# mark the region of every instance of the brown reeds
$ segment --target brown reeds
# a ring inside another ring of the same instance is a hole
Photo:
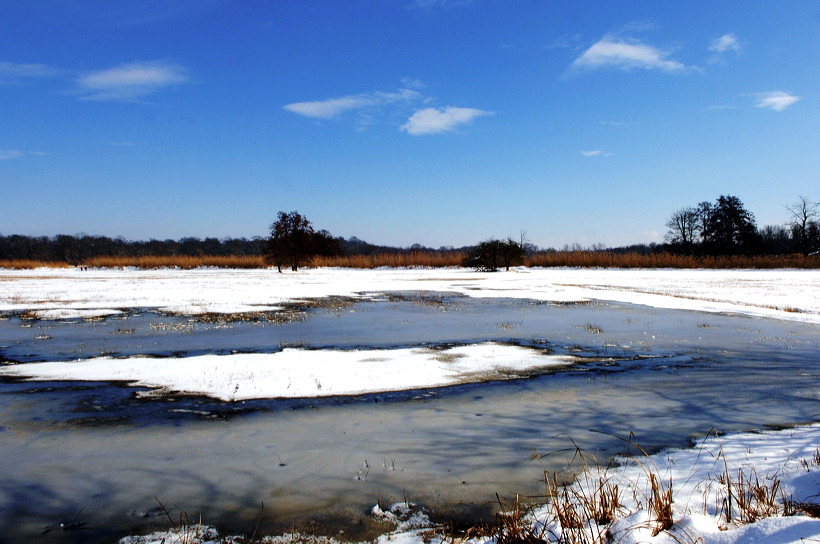
[[[411,252],[409,253],[385,253],[370,255],[360,255],[325,257],[315,256],[309,265],[316,267],[331,267],[365,269],[371,269],[384,267],[393,268],[410,268],[414,267],[425,268],[459,267],[468,255],[462,252],[449,252],[445,253],[431,252]]]
[[[261,256],[141,256],[139,257],[95,257],[82,262],[81,266],[101,268],[114,268],[133,267],[145,269],[174,268],[187,269],[206,267],[246,269],[264,268],[266,264]]]
[[[558,267],[585,268],[660,269],[820,269],[820,256],[785,255],[733,256],[692,256],[667,253],[644,254],[638,253],[619,253],[607,251],[559,251],[533,254],[524,259],[523,266],[551,268]],[[317,268],[332,267],[358,269],[393,268],[437,268],[461,266],[469,253],[456,251],[443,253],[437,252],[414,251],[406,253],[382,253],[373,255],[321,256],[313,257],[307,265]],[[263,268],[268,266],[262,256],[179,256],[145,256],[133,257],[103,256],[90,258],[81,262],[78,266],[109,268],[133,267],[146,269],[167,268],[189,269],[203,267],[234,268],[240,269]],[[15,269],[30,269],[42,267],[63,268],[73,266],[64,262],[29,260],[0,260],[0,268]]]
[[[512,506],[505,505],[498,494],[496,495],[500,510],[496,516],[496,525],[486,532],[498,544],[545,544],[547,538],[545,527],[534,523],[530,517],[531,509],[522,505],[517,494]]]
[[[820,268],[820,256],[806,256],[799,254],[746,256],[742,255],[724,256],[698,256],[663,253],[644,254],[638,253],[618,253],[606,251],[561,251],[557,252],[535,254],[526,258],[525,265],[531,267],[580,267],[625,268],[722,269],[765,269],[796,268],[811,269]]]
[[[31,259],[12,259],[10,260],[0,260],[0,268],[5,269],[25,269],[48,268],[68,268],[70,265],[64,262],[50,261],[43,261]]]

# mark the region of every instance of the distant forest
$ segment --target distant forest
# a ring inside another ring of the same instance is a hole
[[[75,264],[97,257],[140,257],[157,256],[161,257],[240,256],[263,256],[268,239],[264,237],[242,238],[207,238],[187,237],[177,240],[130,241],[121,237],[113,238],[88,234],[46,236],[0,235],[0,260],[25,260],[59,262]],[[405,248],[375,245],[354,237],[346,238],[336,237],[340,255],[360,255],[399,254],[415,252],[445,253],[463,251],[471,248],[429,248],[418,244]]]
[[[647,256],[664,254],[694,257],[723,256],[775,256],[790,255],[817,256],[820,249],[820,203],[801,195],[795,203],[787,206],[788,222],[784,225],[769,225],[759,229],[752,213],[746,209],[740,199],[731,195],[721,195],[714,203],[704,202],[675,211],[667,222],[666,244],[639,244],[611,249],[599,243],[586,248],[576,244],[564,246],[561,250],[540,248],[528,242],[523,231],[518,241],[508,238],[506,242],[493,239],[462,247],[448,246],[433,248],[417,244],[405,248],[371,244],[356,237],[336,237],[326,230],[314,231],[309,220],[296,212],[279,212],[279,219],[272,225],[270,237],[236,238],[206,238],[188,237],[177,240],[130,241],[120,237],[114,238],[84,234],[47,236],[0,235],[0,261],[25,261],[58,262],[77,265],[99,257],[123,258],[176,257],[186,258],[211,257],[269,258],[294,253],[294,269],[301,259],[310,255],[328,258],[339,257],[435,254],[453,259],[462,254],[472,254],[498,243],[515,246],[517,259],[530,259],[560,252],[584,252]],[[297,219],[298,225],[290,224]]]
[[[44,236],[5,235],[0,234],[0,261],[27,261],[62,262],[74,265],[99,257],[141,258],[146,257],[260,257],[265,254],[268,238],[259,236],[251,238],[207,238],[187,237],[177,240],[166,240],[130,241],[121,237],[113,238],[88,234]],[[434,248],[416,244],[406,247],[375,245],[355,237],[346,238],[338,237],[333,239],[338,245],[338,255],[346,256],[408,255],[413,253],[436,254],[465,254],[473,252],[478,245],[460,247],[446,246]],[[560,252],[596,252],[629,255],[684,254],[684,249],[679,243],[641,244],[612,248],[599,244],[584,248],[579,244],[567,245],[560,249],[542,248],[530,243],[523,243],[523,249],[526,256],[547,255]],[[773,239],[768,238],[758,254],[781,255],[793,253],[794,249],[783,233]]]

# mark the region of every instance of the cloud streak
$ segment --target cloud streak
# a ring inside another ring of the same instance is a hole
[[[20,158],[27,156],[44,156],[48,154],[40,151],[30,151],[12,150],[8,150],[0,149],[0,161],[5,160],[10,160]]]
[[[158,60],[158,61],[135,62],[120,65],[113,68],[93,72],[83,75],[76,79],[76,92],[82,100],[101,101],[122,101],[126,102],[139,100],[166,88],[177,86],[190,80],[186,70],[178,64]]]
[[[285,105],[284,109],[296,114],[315,119],[334,119],[350,111],[358,110],[403,102],[411,102],[420,100],[424,97],[417,91],[409,89],[401,89],[393,93],[377,91],[377,92],[345,96],[318,101],[299,102]]]
[[[602,69],[616,69],[624,71],[630,71],[635,69],[654,70],[670,73],[678,73],[686,71],[687,67],[681,63],[667,58],[669,53],[649,45],[631,41],[617,40],[611,36],[606,36],[594,44],[572,63],[571,68],[577,70],[588,71]]]
[[[454,130],[459,126],[471,122],[474,118],[493,114],[493,112],[470,108],[448,106],[443,108],[425,108],[414,113],[400,129],[412,135],[425,135],[442,133]]]
[[[609,152],[605,152],[601,150],[586,150],[581,152],[581,154],[586,157],[597,157],[595,156],[608,157],[613,156],[613,153]]]
[[[6,62],[0,62],[0,81],[14,79],[38,77],[46,77],[56,75],[59,71],[43,64],[26,64]]]
[[[759,108],[768,108],[779,112],[784,110],[795,103],[800,100],[800,97],[781,91],[773,91],[775,92],[758,93],[755,106]]]
[[[18,150],[6,150],[0,149],[0,160],[9,160],[19,158],[25,155],[23,152]]]

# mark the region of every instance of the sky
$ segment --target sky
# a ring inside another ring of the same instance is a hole
[[[3,201],[0,234],[50,235],[87,233],[135,240],[266,236],[279,211],[300,211],[316,228],[385,245],[463,246],[493,237],[522,236],[538,246],[560,248],[568,244],[618,246],[662,241],[670,215],[678,209],[729,194],[739,197],[761,226],[787,223],[786,207],[802,195],[820,201],[820,4],[813,0],[727,1],[379,0],[277,0],[253,2],[220,0],[75,0],[0,0],[0,189]]]

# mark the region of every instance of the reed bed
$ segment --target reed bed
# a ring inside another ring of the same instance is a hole
[[[95,257],[82,262],[81,266],[104,268],[112,268],[133,267],[145,269],[173,268],[190,269],[205,267],[248,269],[263,268],[267,266],[262,256],[150,256],[128,257]]]
[[[636,253],[619,253],[604,251],[560,251],[562,252],[540,253],[527,257],[524,264],[530,267],[589,267],[612,268],[666,268],[689,269],[699,268],[712,269],[739,269],[743,268],[762,269],[795,268],[813,269],[820,268],[820,256],[805,256],[798,254],[789,255],[727,256],[696,256],[667,253],[644,254]]]
[[[25,269],[48,268],[67,268],[71,266],[65,262],[53,261],[44,261],[32,259],[6,259],[4,260],[0,260],[0,269]]]
[[[332,267],[366,269],[371,269],[383,267],[422,267],[426,268],[453,267],[461,266],[468,253],[458,252],[438,253],[434,252],[385,253],[370,255],[360,255],[325,257],[314,257],[311,263],[312,267]]]
[[[820,269],[820,256],[786,255],[734,256],[693,256],[668,253],[643,254],[639,253],[620,253],[605,251],[557,251],[526,256],[521,265],[528,267],[556,267],[646,269],[668,268],[673,269]],[[314,268],[331,267],[357,269],[394,268],[427,268],[460,267],[469,253],[459,251],[443,253],[442,252],[383,253],[371,255],[353,255],[328,257],[320,256],[313,257],[307,265]],[[269,266],[262,256],[178,256],[143,256],[135,257],[105,256],[90,258],[75,266],[111,268],[131,267],[147,269],[168,268],[190,269],[204,267],[247,269],[265,268]],[[29,260],[0,260],[0,269],[66,268],[74,265],[65,262]]]

